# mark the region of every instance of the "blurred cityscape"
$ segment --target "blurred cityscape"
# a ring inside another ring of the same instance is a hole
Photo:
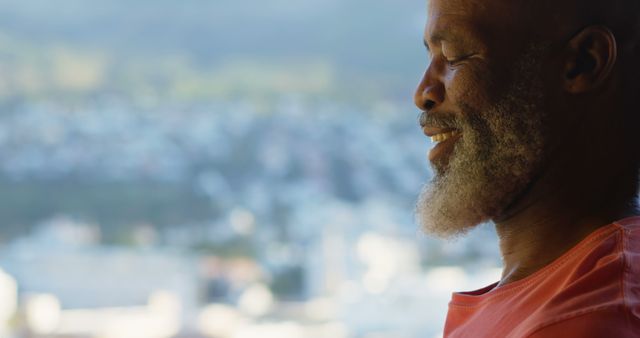
[[[15,338],[430,338],[440,337],[451,291],[483,287],[499,278],[497,244],[491,226],[482,227],[463,239],[447,242],[425,237],[413,222],[413,207],[419,190],[431,175],[425,156],[430,145],[417,125],[417,110],[411,106],[411,90],[426,63],[420,42],[425,3],[416,0],[400,3],[389,1],[259,1],[79,0],[0,0],[0,300],[0,337]]]

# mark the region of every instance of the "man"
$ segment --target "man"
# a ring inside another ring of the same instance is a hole
[[[635,99],[640,96],[638,60],[640,51],[640,0],[430,0],[425,37],[431,61],[415,94],[415,103],[423,112],[419,120],[426,135],[437,143],[428,156],[436,176],[422,191],[417,207],[416,217],[426,231],[447,238],[458,236],[482,222],[491,220],[496,224],[504,266],[501,281],[480,290],[453,294],[445,327],[445,337],[558,337],[569,338],[640,337],[640,217],[635,217],[640,163],[640,110]]]

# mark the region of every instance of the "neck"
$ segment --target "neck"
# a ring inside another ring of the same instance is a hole
[[[538,181],[533,188],[500,219],[494,220],[500,241],[500,247],[504,265],[503,275],[499,286],[525,278],[552,262],[577,244],[595,230],[617,220],[635,215],[634,202],[636,191],[634,184],[630,184],[634,179],[617,171],[617,175],[604,175],[610,179],[593,183],[583,177],[568,180],[565,176],[562,180],[550,179]]]
[[[549,209],[547,214],[536,213],[532,210],[519,215],[507,221],[495,224],[500,240],[500,247],[504,265],[503,274],[499,286],[522,279],[534,273],[549,264],[569,250],[594,231],[601,227],[623,218],[634,215],[630,210],[589,215],[578,211],[556,210]]]

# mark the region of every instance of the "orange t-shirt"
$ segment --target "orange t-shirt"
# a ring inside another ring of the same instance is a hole
[[[476,291],[453,294],[445,326],[444,338],[466,337],[479,338],[621,338],[640,337],[640,217],[633,217],[602,227],[588,236],[577,245],[550,264],[524,279],[496,288],[497,283]]]

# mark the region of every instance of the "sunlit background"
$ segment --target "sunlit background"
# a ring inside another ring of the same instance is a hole
[[[431,175],[425,155],[431,145],[417,125],[418,110],[411,104],[412,91],[428,61],[421,42],[426,0],[181,0],[0,0],[0,325],[0,337],[113,338],[432,338],[440,336],[451,291],[482,287],[498,278],[497,244],[489,226],[460,241],[444,242],[424,236],[413,222],[413,204],[421,186]]]

